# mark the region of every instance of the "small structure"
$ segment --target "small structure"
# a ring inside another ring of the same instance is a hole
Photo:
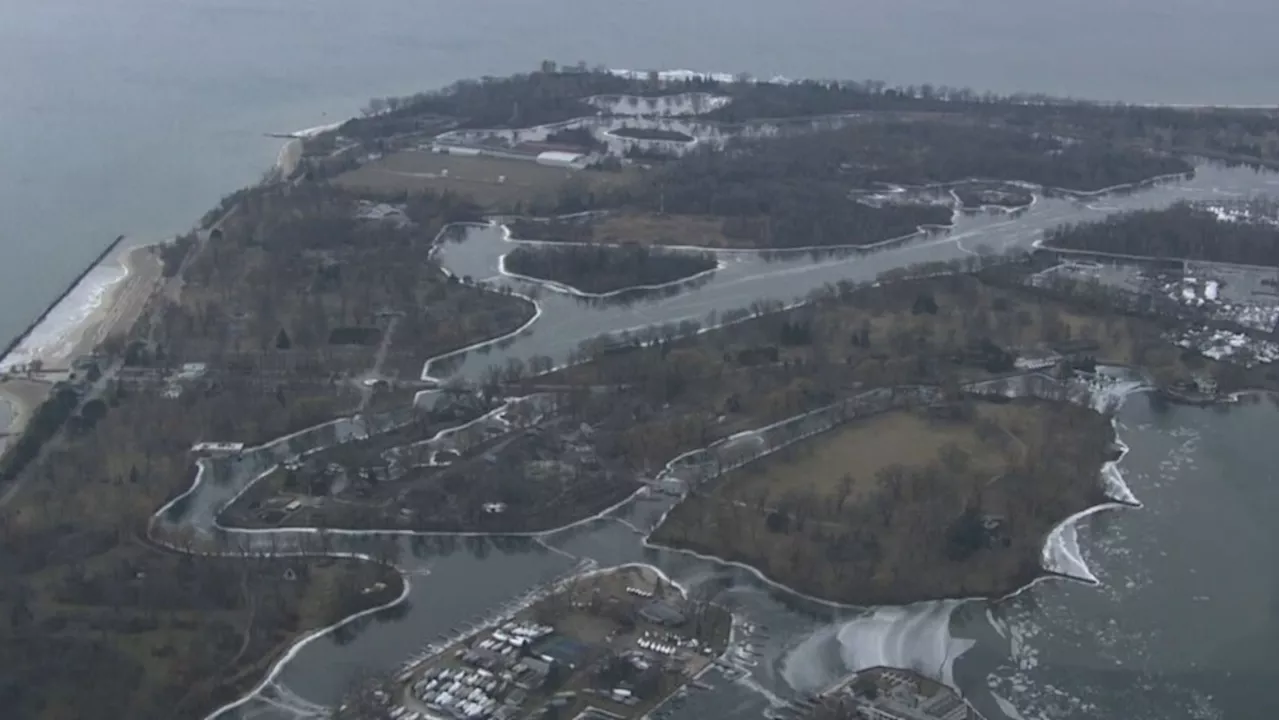
[[[410,221],[401,208],[387,203],[373,203],[365,201],[360,203],[355,215],[357,219],[375,222],[387,222],[398,225],[408,225]]]
[[[658,480],[657,485],[657,489],[664,494],[675,496],[682,496],[685,492],[687,488],[686,483],[680,478],[673,476],[666,476]]]
[[[191,452],[200,456],[229,455],[238,455],[244,449],[244,443],[234,442],[197,442],[191,448]]]
[[[686,620],[684,613],[674,605],[666,601],[656,600],[643,606],[639,612],[642,619],[655,624],[672,627],[684,624]]]
[[[79,374],[88,372],[91,368],[96,367],[102,358],[96,353],[88,353],[74,358],[71,363],[71,368],[73,372]]]
[[[189,381],[197,379],[204,375],[207,370],[207,364],[202,362],[191,362],[183,364],[176,375],[176,379],[180,381]]]
[[[1207,374],[1201,373],[1195,375],[1193,379],[1196,390],[1201,393],[1207,395],[1216,395],[1218,388],[1216,380]]]
[[[1018,357],[1014,361],[1014,367],[1019,370],[1027,371],[1045,369],[1054,367],[1062,358],[1058,353],[1049,351],[1025,350],[1018,353]]]
[[[436,143],[432,145],[432,151],[439,154],[444,154],[469,157],[476,157],[481,155],[481,150],[477,148],[451,144]]]
[[[575,169],[580,168],[585,161],[586,156],[581,154],[559,151],[548,151],[538,154],[535,159],[535,162],[540,165]]]
[[[802,720],[820,715],[815,712],[822,708],[827,711],[820,716],[857,717],[872,720],[975,720],[980,717],[959,695],[942,685],[911,672],[884,668],[872,668],[844,680],[819,696],[810,713],[801,716]]]

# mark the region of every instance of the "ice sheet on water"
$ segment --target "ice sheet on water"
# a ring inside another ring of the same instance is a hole
[[[1125,481],[1124,476],[1115,463],[1110,462],[1105,464],[1102,473],[1103,489],[1107,497],[1118,502],[1137,507],[1141,506],[1141,503],[1131,490]]]
[[[953,665],[960,656],[974,645],[974,640],[955,637],[950,632],[951,614],[963,601],[952,600],[923,603],[904,607],[881,607],[837,626],[828,626],[814,633],[789,652],[783,661],[782,676],[791,687],[806,691],[816,691],[851,673],[882,666],[910,669],[954,688]],[[833,656],[838,666],[833,667],[829,659]]]
[[[1097,585],[1098,581],[1083,558],[1079,545],[1077,521],[1101,508],[1092,508],[1072,516],[1054,528],[1049,534],[1042,552],[1042,565],[1049,571]]]

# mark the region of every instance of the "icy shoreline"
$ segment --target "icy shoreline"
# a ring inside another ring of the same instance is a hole
[[[108,310],[115,290],[122,286],[129,275],[128,263],[118,252],[114,252],[87,272],[48,312],[45,318],[38,324],[8,353],[0,359],[0,372],[5,372],[37,360],[50,367],[67,362],[79,341]]]
[[[1102,490],[1112,501],[1092,506],[1071,515],[1058,523],[1046,534],[1041,550],[1042,568],[1047,573],[997,598],[1006,599],[1019,594],[1035,584],[1056,576],[1096,584],[1097,580],[1080,557],[1076,535],[1077,521],[1102,510],[1121,508],[1140,508],[1141,504],[1124,481],[1117,466],[1129,449],[1119,438],[1117,424],[1113,418],[1112,427],[1116,433],[1114,443],[1122,451],[1119,458],[1103,463],[1099,471],[1099,482]],[[765,583],[811,602],[835,608],[863,608],[868,606],[833,601],[808,595],[773,579],[752,565],[711,554],[651,542],[650,537],[676,506],[672,505],[663,513],[642,542],[647,547],[684,554],[748,571]],[[1090,387],[1089,406],[1099,412],[1110,404],[1146,389],[1146,385],[1139,382],[1118,381],[1111,384],[1102,383]],[[885,607],[909,607],[916,604],[989,599],[983,595],[959,598],[947,598]],[[817,433],[808,433],[766,450],[765,454],[770,454]],[[792,422],[803,416],[797,416],[766,427],[740,434],[759,434],[779,425]],[[705,452],[710,448],[702,448],[678,457],[669,463],[665,472],[670,472],[679,460],[694,453]],[[724,467],[721,474],[758,458],[752,457],[741,463]],[[822,408],[810,414],[827,410]]]
[[[1119,457],[1103,464],[1100,473],[1102,489],[1112,502],[1102,503],[1073,514],[1055,526],[1046,538],[1040,562],[1048,572],[1096,586],[1099,582],[1084,560],[1079,546],[1078,535],[1080,521],[1099,512],[1116,509],[1140,509],[1142,505],[1125,482],[1118,466],[1130,450],[1120,437],[1118,423],[1113,417],[1112,425],[1115,436],[1114,443],[1120,451]],[[1118,381],[1109,386],[1098,386],[1091,401],[1096,410],[1110,404],[1122,403],[1132,395],[1150,389],[1145,383],[1134,381]]]
[[[1129,449],[1119,437],[1118,424],[1113,418],[1113,427],[1117,430],[1115,443],[1121,452],[1121,457],[1103,464],[1100,476],[1104,491],[1116,501],[1097,505],[1075,514],[1058,523],[1045,538],[1042,553],[1042,564],[1048,572],[1001,598],[976,598],[941,600],[902,606],[871,607],[862,617],[821,629],[800,641],[780,658],[780,672],[791,688],[809,692],[831,681],[830,668],[821,664],[822,651],[835,641],[845,677],[878,666],[907,668],[933,678],[961,693],[953,674],[954,662],[976,643],[973,639],[955,637],[950,630],[952,612],[970,602],[1001,602],[1020,595],[1043,581],[1065,580],[1097,585],[1098,581],[1081,557],[1077,534],[1079,522],[1090,515],[1107,509],[1140,508],[1141,504],[1125,483],[1118,466]],[[1096,410],[1146,390],[1143,382],[1119,381],[1109,385],[1100,384],[1092,388],[1091,403]]]

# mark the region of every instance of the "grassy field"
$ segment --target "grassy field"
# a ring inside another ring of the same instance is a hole
[[[795,462],[772,465],[765,463],[726,486],[720,497],[762,500],[768,506],[776,506],[788,493],[799,492],[813,495],[825,502],[857,502],[873,495],[877,488],[876,476],[887,467],[901,465],[910,469],[925,466],[936,461],[944,447],[951,445],[969,455],[972,468],[978,475],[998,473],[1017,457],[1004,438],[980,439],[972,424],[932,421],[922,413],[901,410],[889,412],[869,420],[852,422],[821,436],[821,440],[798,452]],[[983,406],[980,416],[998,416],[999,406]],[[847,483],[847,492],[842,480],[847,474],[850,479]]]
[[[676,215],[665,215],[642,213],[616,213],[602,216],[594,225],[594,237],[597,242],[614,244],[633,243],[644,245],[681,245],[720,248],[740,246],[741,242],[725,236],[721,230],[722,219],[712,216]]]
[[[584,171],[541,165],[533,161],[487,157],[470,157],[415,150],[408,150],[386,156],[340,176],[333,182],[352,190],[379,193],[432,190],[437,192],[450,191],[470,196],[482,206],[490,209],[509,208],[518,203],[553,203],[567,185],[578,184],[590,189],[627,184],[635,179],[635,172]]]
[[[1104,417],[1075,406],[1030,400],[1001,404],[974,402],[957,418],[926,411],[894,411],[850,422],[730,473],[676,507],[653,537],[658,542],[749,563],[779,582],[816,596],[856,604],[900,603],[933,598],[1002,594],[1035,577],[1043,538],[1055,522],[1100,500],[1097,476],[1112,434]],[[969,516],[999,518],[1001,529],[973,553],[952,556],[953,530]]]

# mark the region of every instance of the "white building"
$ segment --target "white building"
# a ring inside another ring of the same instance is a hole
[[[582,154],[560,151],[545,151],[537,155],[536,162],[541,165],[556,167],[571,168],[580,168],[585,164],[586,156]]]
[[[203,455],[219,455],[238,454],[244,449],[244,443],[220,442],[198,442],[193,445],[191,449],[192,453]]]

